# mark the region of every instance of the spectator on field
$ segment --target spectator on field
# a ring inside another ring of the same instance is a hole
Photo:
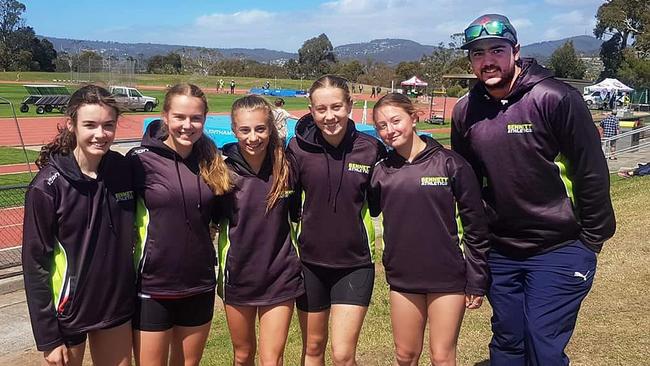
[[[608,116],[601,120],[600,125],[603,131],[603,137],[607,139],[615,136],[620,133],[620,127],[619,120],[614,111],[612,110]],[[611,140],[606,144],[610,146],[609,147],[610,152],[609,155],[609,159],[615,160],[617,159],[615,155],[616,147],[616,140]]]

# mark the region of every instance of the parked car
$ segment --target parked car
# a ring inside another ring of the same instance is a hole
[[[583,95],[583,98],[587,104],[589,108],[606,109],[604,97],[607,94],[600,91],[594,91]],[[616,107],[621,107],[623,104],[623,94],[619,92],[616,96]]]
[[[135,88],[124,86],[111,86],[109,90],[116,100],[119,105],[126,109],[133,110],[142,110],[146,112],[151,112],[159,104],[157,98],[145,96]]]

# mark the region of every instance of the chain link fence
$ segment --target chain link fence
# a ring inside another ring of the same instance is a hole
[[[0,278],[4,278],[20,274],[21,272],[21,249],[23,229],[24,209],[24,198],[28,185],[23,184],[19,185],[7,186],[0,187]]]
[[[103,84],[107,86],[114,85],[135,86],[135,78],[136,60],[123,60],[103,59],[101,60],[91,59],[80,61],[73,69],[70,73],[70,78],[67,80],[55,80],[56,82],[79,83],[96,83]]]

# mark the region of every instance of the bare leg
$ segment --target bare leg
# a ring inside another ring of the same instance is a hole
[[[202,325],[189,327],[174,326],[172,330],[171,353],[169,366],[198,366],[200,362],[210,330],[211,322],[208,322]]]
[[[124,366],[131,365],[132,351],[132,332],[131,321],[126,323],[112,328],[94,331],[89,334],[89,340],[91,356],[95,366]]]
[[[456,366],[456,347],[465,308],[465,298],[464,294],[459,293],[457,294],[427,294],[427,303],[429,322],[429,329],[431,361],[434,366]]]
[[[166,365],[168,361],[169,349],[171,339],[172,331],[171,329],[166,331],[148,331],[134,330],[133,335],[134,354],[136,365],[141,366],[153,366]]]
[[[330,310],[328,309],[318,312],[308,312],[298,311],[303,343],[302,360],[301,364],[307,366],[325,366],[325,351],[328,339],[328,325]]]
[[[427,317],[427,294],[413,294],[390,291],[390,301],[391,321],[395,346],[395,365],[404,366],[417,366],[421,355],[423,345],[424,333]]]
[[[356,366],[356,349],[362,325],[367,311],[367,307],[355,305],[339,304],[333,304],[331,309],[332,325],[332,359],[335,366]]]
[[[283,356],[294,306],[294,300],[290,300],[279,304],[259,308],[260,327],[259,346],[259,366],[279,366],[283,364]]]
[[[237,366],[254,366],[255,362],[256,344],[255,323],[257,311],[257,307],[251,306],[234,306],[225,304],[225,308],[226,316],[234,352],[233,360],[233,364]]]

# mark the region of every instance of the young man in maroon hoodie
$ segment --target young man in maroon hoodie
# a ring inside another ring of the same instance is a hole
[[[564,351],[573,331],[581,303],[591,288],[596,268],[597,254],[605,241],[615,233],[615,220],[609,193],[609,176],[596,128],[579,92],[566,84],[553,78],[553,74],[531,59],[522,59],[515,29],[504,15],[488,14],[475,19],[465,30],[465,42],[461,48],[468,50],[472,68],[479,81],[455,106],[452,119],[451,146],[471,163],[482,187],[482,196],[488,217],[492,250],[489,256],[491,282],[488,298],[493,308],[492,326],[493,336],[490,346],[491,365],[569,365],[569,360]]]

